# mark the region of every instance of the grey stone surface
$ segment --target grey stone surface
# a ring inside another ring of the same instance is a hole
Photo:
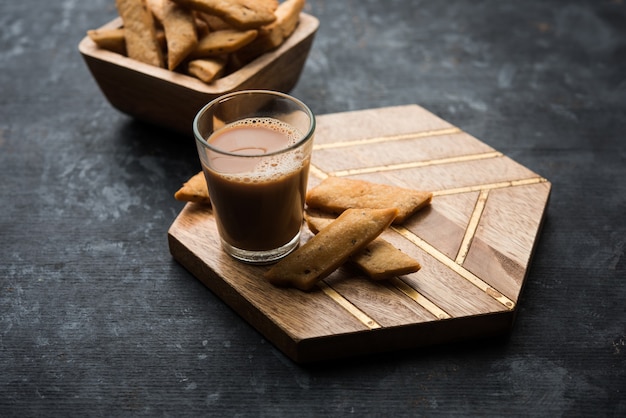
[[[0,416],[451,416],[626,416],[626,221],[626,3],[620,0],[560,2],[556,1],[309,1],[306,10],[322,23],[300,81],[292,93],[309,104],[316,114],[418,103],[553,182],[548,213],[511,335],[505,340],[470,342],[303,367],[293,364],[169,256],[165,232],[183,205],[171,197],[183,180],[200,169],[192,139],[134,121],[111,107],[98,89],[76,49],[85,32],[116,16],[113,0],[45,2],[26,0],[0,4]]]

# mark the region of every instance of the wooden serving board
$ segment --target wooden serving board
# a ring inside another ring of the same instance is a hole
[[[213,216],[207,207],[191,203],[186,205],[169,229],[168,238],[172,256],[284,353],[296,362],[307,362],[491,336],[507,333],[512,329],[517,306],[547,206],[551,183],[475,138],[417,105],[410,105],[318,116],[309,188],[314,186],[327,176],[342,176],[430,191],[434,194],[431,206],[419,212],[399,227],[393,227],[382,236],[423,264],[421,271],[384,282],[373,282],[350,267],[342,267],[309,292],[274,287],[261,277],[267,266],[251,266],[235,261],[222,252]],[[304,226],[303,242],[312,236]]]

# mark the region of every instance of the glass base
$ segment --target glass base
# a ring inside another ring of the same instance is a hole
[[[274,263],[288,255],[298,247],[300,241],[301,231],[299,231],[295,237],[286,244],[278,248],[269,250],[246,250],[235,247],[222,240],[222,245],[226,253],[238,260],[251,264],[256,264],[258,265]]]

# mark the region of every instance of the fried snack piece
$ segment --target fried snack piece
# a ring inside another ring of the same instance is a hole
[[[211,202],[204,174],[202,171],[188,179],[179,190],[174,195],[175,199],[182,201],[210,204]]]
[[[146,0],[147,7],[150,10],[157,21],[155,22],[156,26],[162,25],[162,22],[164,14],[164,5],[166,0]]]
[[[209,33],[199,41],[197,46],[194,51],[190,54],[190,58],[203,58],[226,54],[235,51],[254,40],[257,35],[257,30],[251,30],[243,31],[231,29],[209,32]]]
[[[308,191],[306,198],[306,202],[308,206],[330,212],[339,213],[349,208],[381,208],[396,207],[399,213],[393,224],[401,224],[411,215],[432,201],[432,192],[419,191],[390,185],[377,184],[365,181],[335,177],[331,176],[326,178],[317,186]]]
[[[205,36],[209,33],[210,29],[210,27],[207,22],[203,19],[199,17],[197,12],[194,12],[194,24],[196,29],[197,37],[200,38]]]
[[[102,29],[88,30],[87,35],[98,47],[124,55],[126,55],[126,47],[124,33],[124,28],[115,28],[113,29]]]
[[[389,279],[397,276],[404,275],[416,272],[421,269],[421,264],[408,255],[396,248],[387,241],[379,238],[372,242],[363,250],[350,259],[351,261],[363,271],[372,279],[377,281]]]
[[[188,63],[187,73],[194,76],[206,83],[210,83],[221,75],[225,68],[227,61],[224,57],[217,57],[213,58],[208,58],[193,60]]]
[[[248,62],[267,52],[277,48],[293,33],[299,21],[299,16],[304,7],[306,0],[287,0],[279,4],[275,12],[276,20],[270,24],[264,26],[259,29],[259,33],[255,40],[242,48],[236,52],[236,60],[243,65]]]
[[[87,35],[101,48],[124,55],[127,55],[126,48],[126,43],[124,33],[124,28],[115,28],[113,29],[99,29],[87,31]],[[162,49],[166,47],[165,35],[162,29],[156,29],[155,35],[158,43]]]
[[[420,263],[411,257],[395,247],[391,243],[379,237],[371,242],[362,250],[349,257],[349,261],[355,265],[369,277],[374,280],[383,280],[392,278],[401,275],[409,274],[418,271],[421,267]],[[305,215],[305,219],[309,228],[313,233],[317,233],[334,220],[331,218],[324,218]]]
[[[277,286],[292,286],[305,291],[309,290],[320,280],[327,276],[340,266],[352,255],[360,251],[385,230],[392,222],[398,212],[394,207],[384,209],[353,209],[347,210],[303,245],[280,261],[264,274],[265,279]]]
[[[148,4],[154,15],[163,27],[167,46],[167,59],[168,63],[167,68],[173,71],[197,46],[198,40],[195,23],[195,18],[191,10],[179,5],[171,0],[148,0]]]
[[[146,0],[116,0],[116,5],[118,12],[124,23],[124,33],[127,53],[129,58],[145,63],[159,67],[164,67],[164,62],[163,53],[157,39],[153,16],[146,3]]]
[[[274,13],[278,6],[278,0],[231,0],[227,1],[223,0],[173,0],[178,4],[189,7],[191,9],[200,11],[215,15],[221,18],[236,28],[243,30],[254,29],[272,22],[277,18]]]
[[[234,27],[226,22],[221,18],[217,16],[210,14],[202,12],[196,12],[198,17],[207,24],[211,31],[215,31],[229,29],[235,29]]]
[[[166,47],[166,42],[164,30],[161,28],[157,28],[156,31],[156,38],[162,52]]]
[[[281,39],[279,44],[293,33],[299,21],[299,16],[305,6],[306,0],[287,0],[282,3],[279,6],[275,11],[276,19],[274,27],[268,27],[269,30],[274,32],[281,33]]]

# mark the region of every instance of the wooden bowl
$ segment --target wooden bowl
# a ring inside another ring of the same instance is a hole
[[[291,36],[277,49],[259,57],[240,69],[209,84],[190,76],[145,64],[116,53],[99,48],[89,37],[83,38],[79,45],[79,50],[97,84],[111,105],[122,112],[144,121],[185,133],[190,133],[193,119],[200,108],[213,99],[229,92],[248,89],[263,89],[279,91],[287,93],[296,85],[303,68],[319,24],[318,19],[302,12],[299,25]],[[116,18],[101,28],[113,28],[122,26],[122,18]]]

